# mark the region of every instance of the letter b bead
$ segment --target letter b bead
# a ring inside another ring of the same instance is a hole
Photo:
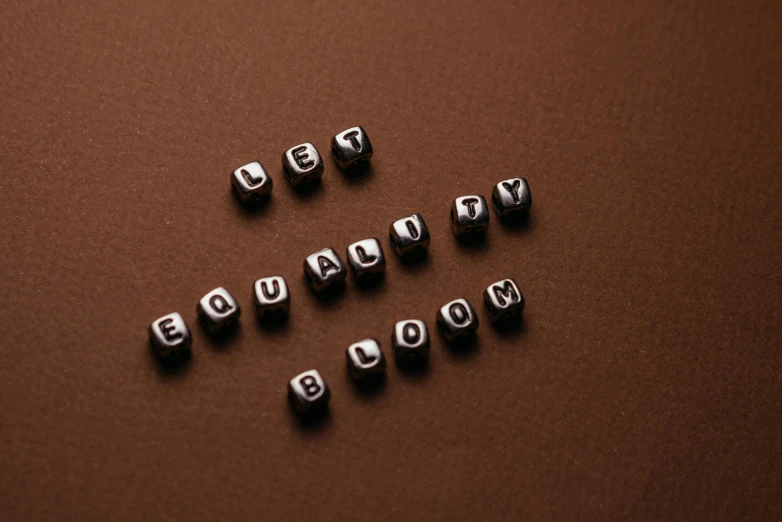
[[[289,381],[288,388],[288,396],[292,406],[299,414],[306,415],[311,415],[322,414],[327,410],[330,397],[330,390],[318,371],[311,370],[300,374]]]
[[[185,355],[191,350],[192,338],[189,330],[183,319],[179,313],[173,313],[162,317],[153,322],[148,328],[151,346],[156,354],[162,359],[166,360]]]
[[[525,306],[524,298],[521,291],[516,283],[514,279],[504,279],[489,286],[484,293],[484,302],[485,308],[490,319],[494,323],[511,322],[515,320],[519,320],[522,312]]]
[[[309,143],[304,143],[287,150],[282,156],[282,162],[285,175],[289,182],[295,187],[302,187],[313,183],[321,177],[324,171],[324,167],[323,162],[319,153],[313,144]]]
[[[437,322],[439,330],[446,340],[451,341],[471,335],[476,331],[479,325],[479,320],[474,310],[470,304],[466,299],[457,299],[441,307],[437,314]]]
[[[457,197],[452,204],[451,211],[452,230],[457,237],[459,236],[483,234],[487,230],[489,223],[489,213],[487,204],[483,196],[477,195]]]
[[[196,310],[202,325],[211,334],[215,335],[226,333],[236,325],[241,314],[241,310],[234,298],[225,288],[220,287],[206,294],[198,303]]]
[[[348,129],[338,134],[332,138],[331,143],[332,154],[341,169],[345,170],[357,164],[369,161],[373,154],[373,149],[368,137],[363,128],[359,126]]]

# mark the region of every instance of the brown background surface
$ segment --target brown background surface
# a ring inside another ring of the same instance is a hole
[[[0,17],[0,284],[3,333],[0,342],[0,520],[780,520],[782,505],[780,378],[782,367],[781,249],[782,5],[779,1],[657,2],[646,1],[348,2],[3,2]],[[435,332],[428,372],[409,374],[390,364],[386,388],[371,396],[358,392],[345,374],[344,349],[353,341],[377,335],[388,353],[392,323],[407,317],[424,318],[432,328],[437,307],[461,295],[478,305],[483,288],[502,277],[516,277],[528,300],[524,329],[500,335],[483,314],[476,349],[454,354]],[[433,233],[430,255],[425,264],[406,267],[390,252],[385,286],[372,292],[349,285],[340,299],[323,305],[303,285],[301,263],[313,251],[375,235],[384,241],[390,221],[418,210]],[[327,156],[322,186],[309,195],[296,195],[282,176],[279,155],[291,145],[311,140],[325,155],[331,135],[356,124],[364,125],[376,149],[371,172],[355,180],[345,176]],[[504,227],[494,214],[485,246],[463,247],[451,235],[447,209],[454,196],[490,193],[493,183],[518,174],[530,180],[534,204],[528,227]],[[146,326],[172,310],[182,312],[194,335],[192,363],[175,375],[161,371],[148,349]],[[309,368],[318,368],[332,387],[332,413],[324,424],[307,428],[297,424],[284,398],[287,379]],[[219,347],[207,338],[194,320],[197,299],[220,284],[237,295],[245,311],[237,338]],[[274,274],[286,276],[293,294],[292,317],[286,328],[265,331],[253,321],[249,294],[253,279]],[[243,212],[229,191],[228,172],[255,158],[267,165],[276,183],[271,204],[259,213]]]

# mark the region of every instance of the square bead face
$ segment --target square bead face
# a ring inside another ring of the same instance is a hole
[[[361,162],[365,162],[370,160],[373,154],[372,146],[366,133],[361,126],[348,129],[338,134],[332,138],[331,144],[332,154],[335,160],[343,170],[351,167]]]
[[[254,203],[263,200],[271,194],[273,186],[272,180],[264,168],[259,162],[255,161],[247,164],[237,169],[231,173],[231,181],[234,192],[241,201],[246,204]]]
[[[484,304],[488,315],[493,323],[518,319],[525,306],[524,298],[516,282],[512,279],[504,279],[489,286],[484,293]]]
[[[163,359],[182,354],[190,350],[192,340],[190,332],[183,319],[179,313],[173,313],[162,317],[153,322],[148,328],[151,344],[156,354]]]
[[[404,320],[396,323],[392,334],[392,346],[394,351],[394,355],[397,360],[412,358],[424,358],[428,357],[430,346],[430,340],[427,326],[423,321],[417,320]]]
[[[383,250],[380,241],[375,238],[368,238],[352,244],[347,247],[347,259],[356,279],[359,280],[369,278],[373,276],[377,277],[384,273],[386,264]]]
[[[288,315],[290,306],[290,296],[287,285],[283,277],[277,276],[258,279],[254,284],[254,289],[253,293],[256,316],[260,319],[267,317],[274,317],[283,318]]]
[[[460,236],[485,233],[489,223],[489,213],[486,201],[484,196],[474,195],[456,198],[452,204],[450,213],[452,224],[452,230],[456,236]]]
[[[377,340],[369,338],[351,345],[347,350],[346,355],[348,369],[352,378],[356,380],[360,379],[369,375],[385,373],[386,367],[386,361],[379,344]]]
[[[324,167],[322,159],[319,153],[313,144],[309,143],[304,143],[287,150],[282,156],[282,162],[285,175],[289,182],[295,187],[299,187],[311,184],[321,177],[324,171]]]
[[[291,379],[288,385],[288,394],[291,404],[296,411],[301,414],[309,414],[322,413],[327,409],[330,398],[330,391],[327,385],[317,370],[311,370],[306,372],[302,373]]]
[[[208,332],[212,334],[225,333],[237,325],[241,310],[233,296],[224,288],[220,287],[206,294],[199,302],[196,309],[198,315],[201,323]]]
[[[332,248],[326,248],[307,257],[304,263],[304,267],[305,277],[309,286],[317,292],[322,292],[336,283],[343,282],[346,278],[346,269],[338,255]]]
[[[526,178],[512,178],[498,183],[494,188],[492,196],[492,203],[499,217],[504,217],[513,214],[521,214],[529,211],[532,201],[530,190]]]
[[[479,325],[479,320],[474,310],[470,304],[466,299],[457,299],[441,307],[437,314],[437,322],[439,330],[448,341],[452,341],[462,337],[466,337],[476,331]]]
[[[389,236],[392,247],[397,254],[401,257],[412,253],[416,251],[427,249],[430,243],[430,236],[426,225],[421,215],[416,213],[412,215],[398,220],[391,224],[389,228]]]

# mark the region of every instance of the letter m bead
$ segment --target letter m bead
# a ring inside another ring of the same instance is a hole
[[[490,285],[484,292],[484,305],[491,321],[495,324],[506,322],[518,321],[525,306],[524,297],[515,280],[508,278]]]

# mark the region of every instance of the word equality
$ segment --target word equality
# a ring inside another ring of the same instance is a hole
[[[192,340],[190,330],[181,315],[175,312],[157,319],[148,328],[151,348],[163,362],[175,362],[190,355]],[[211,336],[222,336],[234,331],[241,314],[241,307],[225,287],[210,291],[197,303],[196,310],[200,324]],[[255,315],[263,325],[286,320],[290,312],[290,292],[285,279],[279,275],[255,280],[252,290]],[[489,285],[483,293],[484,307],[491,322],[499,326],[519,322],[525,303],[523,295],[515,279],[507,278]],[[333,248],[325,248],[307,257],[303,263],[304,280],[315,293],[325,293],[344,285],[348,272],[338,253]],[[288,383],[288,397],[295,411],[304,416],[318,415],[327,410],[331,394],[323,377],[314,369],[296,376]],[[426,253],[430,243],[430,234],[422,216],[418,213],[393,221],[388,230],[390,246],[403,262]],[[384,277],[386,261],[381,242],[376,238],[367,238],[351,244],[346,248],[346,259],[357,284],[373,284]],[[427,324],[420,319],[408,319],[396,322],[391,335],[392,354],[397,361],[425,361],[428,357],[430,344]],[[437,311],[435,318],[438,330],[447,342],[454,343],[474,337],[480,322],[468,299],[460,298],[446,304]],[[485,198],[479,194],[455,198],[451,205],[450,214],[453,233],[458,237],[483,235],[489,227],[489,211]],[[351,345],[345,350],[349,375],[358,383],[385,375],[386,361],[378,339],[368,338]],[[309,142],[289,149],[281,156],[286,177],[296,188],[311,183],[323,174],[323,162],[316,148]],[[531,206],[531,194],[526,179],[519,177],[497,182],[492,193],[492,202],[499,219],[526,214]],[[347,169],[372,158],[372,145],[362,127],[354,127],[334,136],[331,142],[332,155],[341,168]],[[272,181],[260,163],[252,162],[231,173],[232,188],[242,202],[252,205],[271,193]]]

